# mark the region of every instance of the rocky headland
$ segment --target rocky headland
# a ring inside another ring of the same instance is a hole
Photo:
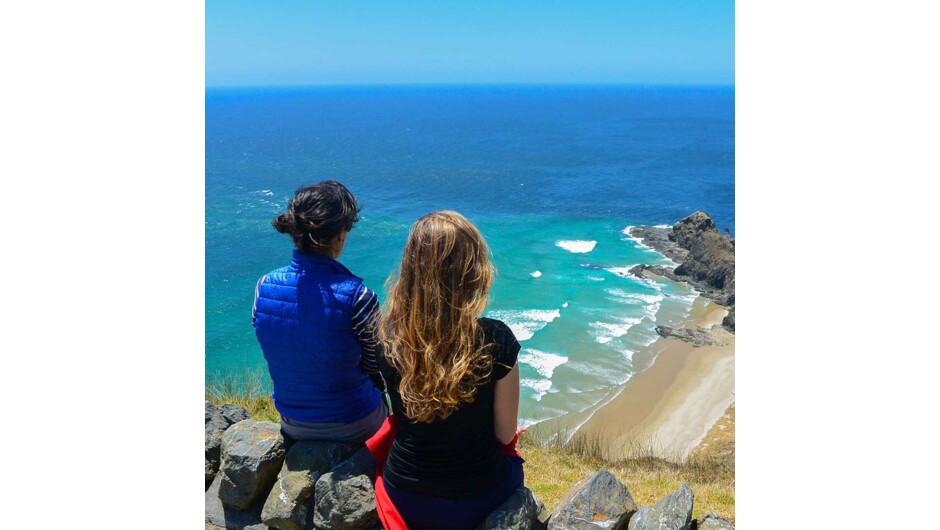
[[[678,264],[675,268],[638,264],[629,271],[638,276],[652,274],[687,283],[718,304],[730,308],[722,324],[729,331],[734,332],[735,278],[735,241],[730,235],[722,234],[708,214],[698,210],[669,228],[654,226],[638,226],[630,228],[630,235],[637,238],[645,245],[659,252]]]
[[[205,479],[205,525],[206,529],[261,530],[271,528],[283,530],[378,530],[382,528],[376,509],[374,490],[376,463],[365,445],[321,441],[299,442],[286,449],[277,423],[249,418],[246,409],[233,405],[218,405],[205,401]],[[651,506],[638,506],[626,485],[603,467],[572,486],[550,512],[527,487],[521,487],[485,519],[477,530],[590,530],[613,529],[622,530],[733,529],[732,523],[715,514],[706,512],[699,520],[693,519],[694,493],[687,483]]]

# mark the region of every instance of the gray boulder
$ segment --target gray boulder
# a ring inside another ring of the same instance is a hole
[[[380,524],[376,508],[373,484],[375,477],[376,462],[367,448],[363,447],[347,460],[335,467],[332,471],[321,476],[315,483],[315,501],[314,524],[319,530],[362,530],[371,529]]]
[[[257,500],[244,510],[240,510],[225,506],[219,498],[219,490],[222,479],[221,473],[215,478],[205,494],[205,522],[207,528],[212,527],[223,528],[231,530],[266,530],[268,527],[262,523],[260,516],[262,506],[261,499]]]
[[[523,486],[518,489],[501,505],[497,509],[490,513],[477,530],[535,530],[539,525],[538,516],[543,506],[529,489]]]
[[[219,468],[221,452],[221,442],[224,431],[230,426],[231,422],[227,420],[221,411],[213,404],[205,400],[205,480],[207,484],[212,481]]]
[[[625,528],[631,516],[637,511],[637,507],[626,486],[606,469],[601,469],[593,475],[572,487],[560,500],[548,523],[548,530],[620,530]]]
[[[233,424],[250,418],[248,411],[244,407],[233,404],[222,404],[218,406],[219,410],[229,423]]]
[[[704,516],[697,526],[698,530],[734,530],[734,526],[727,520],[719,516],[713,512],[706,512]]]
[[[322,476],[351,455],[361,444],[340,443],[321,441],[299,441],[293,445],[287,453],[276,483],[268,496],[260,516],[266,525],[283,530],[304,530],[312,528],[314,508],[313,501],[316,481]]]
[[[245,509],[259,497],[265,498],[277,478],[277,474],[283,463],[285,454],[284,441],[280,433],[279,425],[271,422],[260,422],[249,418],[237,423],[225,431],[222,437],[222,455],[219,475],[222,479],[220,484],[219,497],[226,506],[238,509]]]
[[[630,521],[628,530],[690,530],[692,526],[692,515],[694,495],[688,484],[683,484],[677,491],[663,498],[652,508],[646,506],[642,507]]]

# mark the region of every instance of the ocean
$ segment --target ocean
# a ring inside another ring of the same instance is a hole
[[[684,285],[633,278],[626,271],[637,263],[669,265],[671,261],[629,236],[629,225],[669,225],[698,209],[709,213],[721,229],[734,230],[734,88],[728,87],[534,86],[395,86],[238,89],[206,89],[205,265],[205,362],[206,380],[266,367],[249,320],[254,286],[260,276],[289,262],[292,246],[290,237],[276,233],[270,224],[299,186],[332,178],[345,183],[364,208],[339,260],[384,298],[387,278],[397,265],[410,224],[428,212],[450,208],[464,214],[479,227],[489,243],[498,272],[486,315],[507,322],[522,345],[519,359],[522,379],[521,422],[526,424],[592,408],[633,375],[633,354],[656,340],[655,324],[677,325],[686,318],[698,293]]]

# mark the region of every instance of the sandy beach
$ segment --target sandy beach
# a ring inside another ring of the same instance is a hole
[[[721,328],[720,323],[727,309],[704,298],[699,297],[684,327],[709,327],[722,344],[698,346],[670,337],[660,339],[651,346],[650,352],[658,352],[651,366],[635,375],[611,401],[597,410],[580,428],[577,435],[590,437],[599,435],[605,456],[610,459],[625,458],[637,450],[652,449],[655,454],[671,460],[684,460],[699,443],[734,401],[734,335]]]
[[[660,338],[646,350],[635,352],[634,363],[639,370],[622,388],[616,390],[599,406],[579,414],[573,414],[535,426],[534,431],[544,433],[575,431],[574,438],[583,437],[599,447],[606,459],[617,460],[637,454],[648,454],[650,449],[658,456],[675,461],[685,460],[733,402],[735,377],[734,364],[735,335],[721,327],[721,321],[727,312],[725,308],[704,297],[698,297],[683,328],[710,328],[719,344],[698,346],[672,337]]]

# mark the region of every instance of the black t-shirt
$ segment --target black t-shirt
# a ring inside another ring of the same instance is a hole
[[[401,490],[431,496],[449,498],[479,498],[491,492],[505,480],[509,471],[508,462],[498,451],[494,428],[494,396],[496,380],[505,377],[515,365],[520,345],[509,328],[501,321],[481,317],[479,322],[484,332],[484,341],[495,344],[490,350],[494,358],[492,376],[478,388],[473,403],[462,403],[445,421],[437,418],[430,423],[413,422],[405,414],[399,391],[400,376],[381,353],[377,356],[379,368],[387,383],[393,412],[396,417],[397,433],[384,468],[383,477],[386,482]]]

